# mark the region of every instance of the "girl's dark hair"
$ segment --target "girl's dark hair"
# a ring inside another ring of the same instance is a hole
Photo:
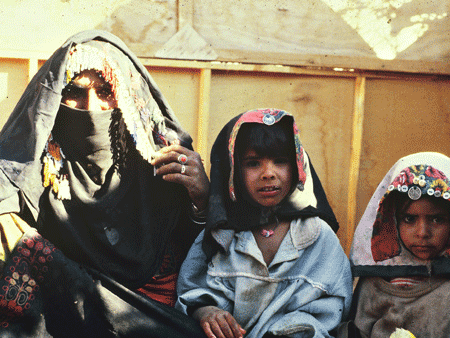
[[[268,125],[257,123],[245,123],[240,127],[236,142],[236,155],[241,159],[245,152],[250,149],[254,150],[258,156],[265,157],[276,157],[285,156],[294,159],[295,164],[295,154],[296,156],[292,124],[283,123],[285,119],[273,125]]]

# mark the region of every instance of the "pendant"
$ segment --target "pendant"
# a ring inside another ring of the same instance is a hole
[[[274,233],[274,231],[273,230],[269,230],[263,229],[260,233],[260,235],[267,238],[273,235]]]
[[[109,227],[105,227],[104,230],[107,238],[111,245],[113,246],[118,243],[119,239],[119,233],[115,228]]]

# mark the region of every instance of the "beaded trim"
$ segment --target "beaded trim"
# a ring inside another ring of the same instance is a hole
[[[98,48],[85,44],[81,44],[73,46],[69,53],[66,71],[66,85],[78,74],[83,70],[92,69],[99,70],[106,81],[110,83],[117,102],[117,106],[120,107],[125,124],[135,143],[136,148],[141,154],[145,160],[149,161],[155,156],[156,151],[150,141],[151,134],[153,133],[164,141],[169,135],[164,122],[164,118],[156,103],[149,92],[149,98],[145,100],[136,96],[134,92],[140,85],[141,77],[132,73],[124,75],[113,56],[109,55],[107,47],[102,48]],[[129,89],[124,77],[125,75],[129,76],[131,82]]]
[[[450,187],[448,178],[440,171],[428,165],[416,165],[404,169],[395,179],[388,188],[388,193],[396,189],[400,192],[407,193],[410,199],[415,200],[419,199],[422,195],[426,195],[438,197],[441,197],[448,200],[450,197]]]
[[[51,186],[53,191],[56,195],[59,200],[70,200],[71,198],[69,183],[68,179],[66,174],[61,174],[63,167],[63,162],[64,156],[60,147],[59,144],[54,141],[51,134],[46,145],[43,158],[42,157],[43,167],[43,186],[46,187]]]

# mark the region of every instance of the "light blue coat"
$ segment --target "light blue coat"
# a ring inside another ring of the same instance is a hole
[[[333,329],[345,318],[350,306],[352,290],[352,280],[348,258],[344,253],[337,237],[329,226],[318,217],[292,221],[290,228],[272,262],[267,266],[251,231],[235,233],[231,230],[218,230],[214,235],[229,244],[229,253],[218,252],[207,265],[202,247],[203,232],[199,235],[191,249],[181,269],[178,281],[178,291],[179,297],[176,307],[186,313],[187,306],[214,305],[231,313],[237,321],[247,331],[246,338],[261,338],[266,332],[292,337],[330,337],[328,332]]]

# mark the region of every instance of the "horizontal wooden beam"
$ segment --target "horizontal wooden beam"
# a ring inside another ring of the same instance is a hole
[[[238,64],[242,65],[246,64],[263,66],[268,65],[279,65],[297,67],[316,70],[342,69],[348,71],[359,72],[375,72],[373,73],[385,72],[411,74],[444,75],[450,75],[450,63],[445,60],[441,61],[413,60],[398,59],[390,60],[383,60],[376,57],[363,57],[331,55],[310,55],[295,53],[281,53],[252,51],[234,50],[214,50],[218,56],[216,61],[227,64]],[[154,58],[156,51],[162,46],[141,46],[138,44],[130,47],[137,55],[144,59],[150,58]],[[202,62],[202,60],[191,60],[193,61]]]
[[[208,69],[222,71],[251,72],[274,73],[317,76],[332,77],[353,77],[363,76],[367,78],[387,78],[407,80],[409,79],[417,81],[418,77],[425,80],[448,78],[449,75],[443,74],[429,74],[383,71],[374,71],[354,69],[349,69],[337,67],[332,68],[320,67],[311,67],[289,66],[278,64],[252,64],[235,62],[221,61],[202,61],[180,60],[166,59],[144,58],[140,58],[141,62],[147,67],[197,69]]]
[[[292,53],[289,54],[283,53],[244,51],[240,50],[215,50],[219,56],[218,60],[225,61],[234,61],[242,63],[268,64],[279,64],[291,66],[316,67],[337,68],[378,71],[386,71],[412,73],[433,74],[441,74],[450,75],[450,63],[446,61],[406,60],[402,59],[386,60],[379,59],[374,56],[374,58],[350,56],[324,55],[308,55]]]
[[[9,50],[0,50],[0,58],[17,59],[29,59],[46,60],[53,54],[51,53],[41,52],[31,51]]]
[[[198,70],[207,69],[224,71],[261,72],[287,74],[340,77],[352,77],[363,76],[367,78],[399,78],[406,79],[410,78],[416,80],[418,76],[424,79],[432,79],[447,78],[450,74],[450,63],[443,64],[439,62],[405,61],[400,60],[386,61],[380,60],[380,70],[373,66],[370,60],[360,58],[330,57],[334,62],[322,62],[321,66],[312,57],[303,61],[299,57],[293,60],[294,56],[282,59],[284,54],[277,54],[277,58],[272,52],[269,58],[262,60],[262,55],[243,57],[243,52],[239,52],[241,56],[238,61],[231,61],[223,58],[223,54],[218,60],[212,61],[165,59],[152,57],[140,57],[141,62],[148,67],[158,67],[194,69]],[[20,51],[0,50],[0,58],[13,59],[38,60],[39,64],[50,57],[51,53],[27,51]],[[322,59],[326,56],[315,56]]]

